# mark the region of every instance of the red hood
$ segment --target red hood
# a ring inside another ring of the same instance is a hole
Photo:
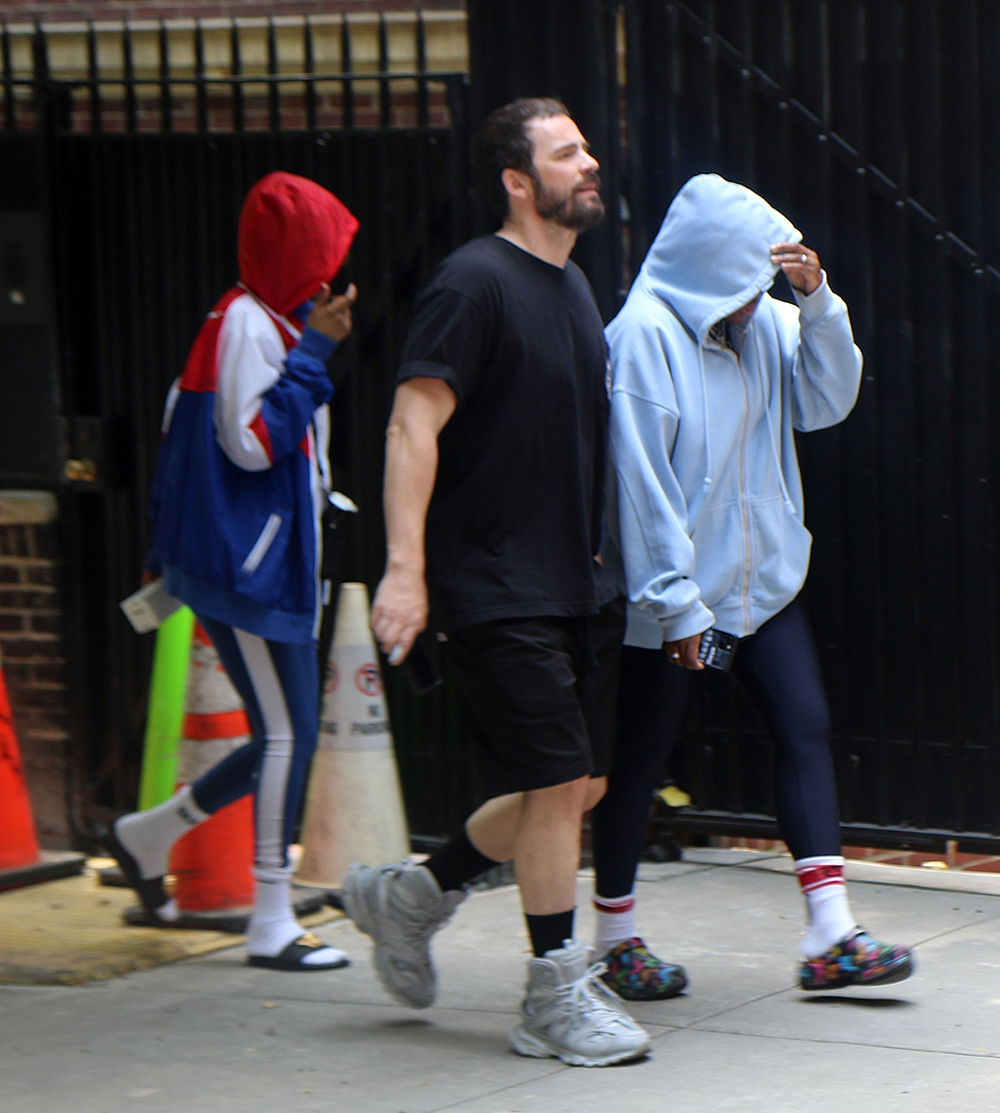
[[[251,188],[242,207],[239,224],[238,249],[241,282],[278,314],[286,315],[315,295],[323,283],[331,281],[343,264],[358,227],[358,221],[338,198],[312,180],[281,171],[268,174]]]

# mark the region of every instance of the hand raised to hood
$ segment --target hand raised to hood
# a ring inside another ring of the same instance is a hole
[[[352,332],[352,309],[357,297],[357,287],[352,282],[343,295],[332,296],[329,284],[324,283],[316,297],[306,322],[307,326],[340,343]]]
[[[816,252],[800,243],[783,242],[771,246],[769,250],[772,263],[778,266],[784,272],[792,286],[807,296],[815,291],[823,280],[820,261]]]

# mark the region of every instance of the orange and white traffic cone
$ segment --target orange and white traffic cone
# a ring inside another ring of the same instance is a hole
[[[6,685],[0,668],[0,870],[10,870],[35,864],[41,857],[33,820],[31,806],[22,771],[18,741],[15,733]]]
[[[338,888],[349,864],[358,861],[380,863],[409,855],[409,838],[375,644],[368,623],[368,593],[363,583],[344,583],[341,587],[325,686],[318,744],[311,768],[303,827],[303,849],[296,880],[302,884]]]
[[[254,900],[254,829],[252,796],[248,795],[224,807],[175,842],[170,859],[170,872],[176,880],[173,895],[180,912],[180,922],[227,914],[247,914]],[[219,659],[217,652],[201,626],[196,625],[193,637],[183,725],[178,757],[178,785],[191,783],[249,740],[250,729],[244,706]]]

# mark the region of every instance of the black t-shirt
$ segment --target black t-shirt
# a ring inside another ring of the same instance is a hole
[[[607,438],[606,347],[600,315],[586,277],[572,261],[562,270],[496,236],[485,236],[465,245],[443,261],[418,299],[397,381],[420,377],[444,378],[456,394],[457,408],[439,436],[439,466],[427,522],[427,570],[432,625],[444,632],[499,618],[593,614],[609,595],[596,581]]]

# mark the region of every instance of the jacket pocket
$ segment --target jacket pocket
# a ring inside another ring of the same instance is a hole
[[[246,557],[240,569],[242,575],[247,576],[252,575],[258,568],[264,559],[282,525],[282,517],[276,513],[272,513],[268,518],[258,537]]]
[[[755,562],[755,575],[751,590],[755,602],[766,605],[774,604],[781,608],[800,591],[808,569],[812,537],[802,522],[781,497],[766,500],[757,500],[751,504],[751,521]]]

